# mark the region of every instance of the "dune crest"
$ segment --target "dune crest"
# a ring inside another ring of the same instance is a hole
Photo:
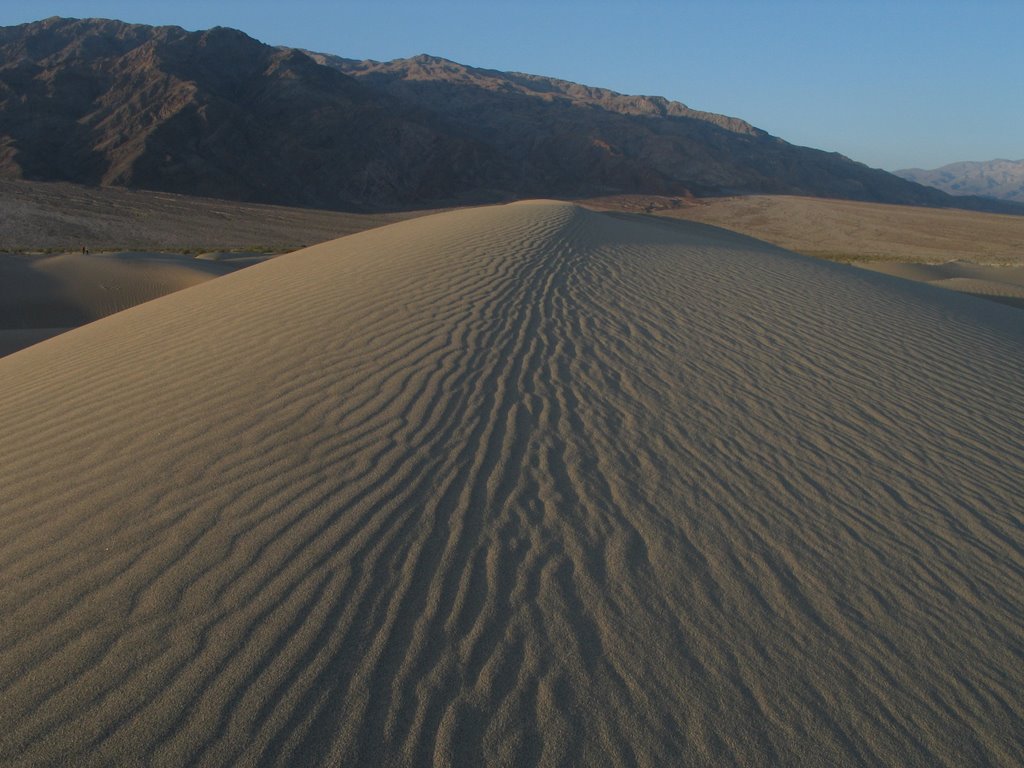
[[[594,213],[563,203],[542,203],[459,211],[397,224],[305,249],[105,318],[0,361],[0,761],[13,764],[394,765],[1014,764],[1024,759],[1020,501],[1024,496],[1024,332],[1017,310],[793,254],[707,226]]]

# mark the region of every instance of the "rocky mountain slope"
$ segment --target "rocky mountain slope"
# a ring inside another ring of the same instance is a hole
[[[1024,160],[1013,161],[1004,159],[997,159],[992,161],[978,162],[960,162],[949,164],[933,170],[927,170],[914,168],[895,171],[896,175],[914,182],[936,188],[953,195],[969,195],[982,196],[1024,203]]]
[[[236,30],[220,28],[199,32],[110,21],[53,18],[0,30],[0,176],[153,189],[241,200],[348,209],[430,206],[541,196],[577,197],[619,193],[686,195],[780,193],[937,206],[1014,210],[1010,204],[948,196],[831,153],[791,145],[737,119],[696,111],[658,97],[630,96],[543,77],[476,69],[426,55],[392,62],[360,62],[263,44]]]
[[[928,191],[834,153],[794,146],[739,119],[695,110],[660,97],[630,96],[546,77],[473,68],[437,57],[423,55],[389,62],[357,61],[313,53],[315,59],[357,79],[379,92],[425,109],[442,110],[461,135],[500,146],[520,170],[519,187],[532,194],[553,190],[559,194],[581,196],[619,192],[710,195],[760,193],[784,193],[941,206],[946,201]]]
[[[221,28],[191,33],[175,27],[149,27],[112,21],[51,19],[0,31],[0,174],[10,177],[128,186],[245,200],[331,207],[444,198],[481,186],[479,175],[499,173],[493,149],[458,138],[398,104],[377,95],[345,75],[317,64],[301,52],[271,48],[237,31]]]

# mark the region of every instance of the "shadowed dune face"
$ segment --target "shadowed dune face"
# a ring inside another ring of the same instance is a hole
[[[612,217],[553,202],[455,212],[398,224],[301,251],[120,313],[0,360],[0,759],[11,763],[350,765],[1015,764],[1024,759],[1020,498],[1024,498],[1024,334],[1017,310],[847,267],[814,261],[697,224]]]
[[[124,252],[108,256],[71,254],[47,257],[30,257],[0,254],[0,355],[7,354],[72,327],[87,323],[136,305],[234,271],[237,267],[231,264],[170,254]]]

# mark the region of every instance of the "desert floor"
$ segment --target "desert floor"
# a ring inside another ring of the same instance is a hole
[[[651,196],[624,196],[590,199],[584,203],[594,210],[636,212],[706,223],[751,236],[802,254],[852,264],[905,279],[919,281],[1024,309],[1024,217],[938,209],[789,196],[748,196],[692,200]]]
[[[183,251],[194,254],[210,251],[286,252],[348,234],[429,213],[425,211],[385,213],[352,213],[246,203],[116,187],[90,187],[66,183],[0,179],[0,203],[4,215],[0,219],[0,252],[78,252],[84,246],[94,253],[105,251]]]
[[[940,209],[788,196],[748,196],[742,197],[702,199],[691,205],[657,208],[658,201],[651,201],[655,213],[725,227],[807,255],[847,262],[911,262],[935,264],[956,261],[996,266],[1024,267],[1024,216],[990,214],[950,209]]]

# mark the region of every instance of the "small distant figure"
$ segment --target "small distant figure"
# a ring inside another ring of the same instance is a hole
[[[81,253],[84,255],[88,255],[89,251],[87,247],[83,245],[81,249]]]

